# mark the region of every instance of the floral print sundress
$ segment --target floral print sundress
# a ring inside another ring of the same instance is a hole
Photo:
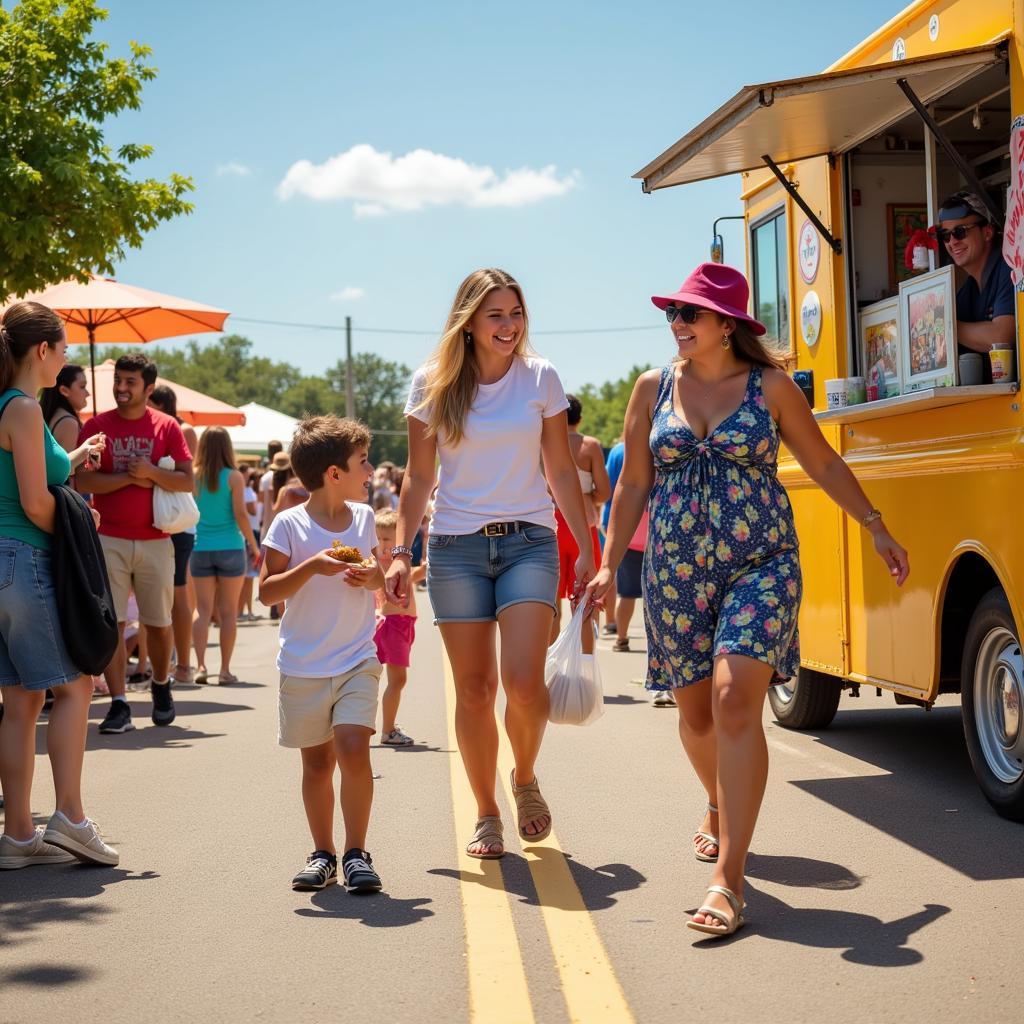
[[[643,588],[648,651],[647,689],[662,690],[690,685],[711,676],[714,657],[725,654],[743,655],[772,665],[775,683],[795,675],[799,666],[797,622],[802,586],[797,539],[789,497],[776,475],[780,438],[762,392],[762,368],[751,368],[741,405],[704,439],[698,438],[674,409],[675,365],[663,368],[650,436],[656,477],[649,501],[649,532]]]

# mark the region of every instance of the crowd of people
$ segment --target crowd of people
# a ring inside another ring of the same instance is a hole
[[[768,687],[797,673],[801,574],[792,508],[774,470],[783,442],[814,482],[865,529],[898,585],[909,573],[908,559],[840,456],[824,440],[804,396],[763,341],[766,328],[748,313],[748,286],[741,273],[723,265],[703,264],[676,291],[651,297],[668,319],[672,342],[663,366],[639,376],[618,442],[606,457],[597,439],[582,432],[584,409],[564,388],[553,365],[531,350],[524,290],[503,270],[477,270],[460,285],[436,351],[414,374],[407,405],[408,465],[370,465],[371,434],[364,425],[329,415],[302,420],[288,446],[273,442],[263,469],[238,465],[227,431],[211,426],[198,438],[176,413],[173,389],[156,386],[157,367],[142,354],[124,355],[114,365],[114,410],[81,421],[89,394],[81,368],[65,364],[64,325],[48,308],[27,301],[7,307],[0,326],[0,568],[9,582],[0,588],[0,782],[7,800],[0,869],[77,859],[110,865],[118,860],[81,805],[81,777],[89,703],[98,690],[111,698],[99,732],[115,735],[133,729],[125,642],[119,643],[101,684],[75,667],[63,642],[48,553],[55,526],[52,488],[71,484],[92,503],[119,629],[137,617],[135,678],[148,683],[155,727],[175,721],[173,685],[231,684],[237,620],[254,617],[253,588],[279,624],[279,743],[301,753],[301,794],[314,850],[291,882],[296,890],[318,890],[342,877],[350,891],[378,891],[383,885],[366,844],[374,789],[369,746],[382,711],[381,743],[406,747],[415,741],[397,722],[415,637],[417,589],[424,586],[454,674],[456,739],[478,812],[464,847],[472,858],[502,858],[505,827],[495,793],[499,736],[495,708],[499,685],[505,693],[504,724],[515,760],[511,780],[518,838],[528,844],[547,837],[555,820],[536,771],[549,713],[543,670],[563,598],[590,611],[580,644],[592,653],[598,616],[618,653],[627,651],[636,600],[643,599],[649,688],[658,706],[677,706],[682,746],[708,798],[693,840],[694,857],[714,865],[706,900],[687,925],[719,937],[743,924],[744,869],[769,770],[761,716]],[[34,828],[30,807],[35,728],[48,689],[54,696],[46,730],[58,806],[45,829]],[[154,493],[191,494],[196,524],[169,534],[154,523]],[[340,769],[344,836],[340,859],[334,837],[335,774]],[[220,664],[214,673],[207,664],[209,629],[220,630]]]

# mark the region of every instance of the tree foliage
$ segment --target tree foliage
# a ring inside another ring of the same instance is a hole
[[[184,347],[171,348],[149,345],[141,349],[108,346],[97,351],[97,360],[114,359],[127,351],[140,351],[156,363],[162,377],[239,407],[252,401],[296,417],[328,413],[345,414],[345,365],[342,359],[327,369],[323,376],[305,375],[293,365],[252,354],[252,341],[234,333],[207,345],[191,339]],[[405,423],[403,413],[412,371],[404,365],[392,363],[372,353],[357,353],[353,358],[353,388],[356,415],[375,433],[371,457],[378,460],[387,458],[402,465],[406,457]],[[381,431],[398,431],[393,437]]]
[[[147,61],[151,49],[132,42],[128,58],[109,58],[107,45],[92,38],[94,26],[108,15],[92,0],[21,0],[11,10],[0,9],[0,243],[0,299],[38,289],[71,277],[86,281],[90,271],[113,275],[115,262],[123,258],[126,246],[139,248],[144,234],[161,222],[193,209],[182,197],[194,188],[191,180],[173,173],[167,182],[152,179],[134,180],[131,167],[152,155],[152,146],[123,144],[114,155],[104,141],[102,122],[124,111],[139,109],[143,84],[157,75]]]
[[[581,428],[583,433],[597,437],[605,447],[609,447],[622,437],[627,406],[637,377],[649,368],[636,365],[623,378],[596,386],[591,384],[585,385],[574,392],[581,402],[583,413]]]

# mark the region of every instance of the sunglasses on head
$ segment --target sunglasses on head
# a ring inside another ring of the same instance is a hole
[[[944,229],[940,228],[936,230],[936,236],[939,241],[946,244],[951,238],[960,241],[964,240],[969,230],[973,228],[983,226],[985,222],[981,221],[977,221],[973,223],[965,225],[959,225],[952,229]]]
[[[709,312],[709,310],[690,304],[679,306],[669,305],[665,310],[666,317],[669,323],[673,323],[678,318],[685,324],[691,325],[695,323],[701,313]]]

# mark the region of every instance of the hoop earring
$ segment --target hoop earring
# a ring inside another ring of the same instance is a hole
[[[731,337],[728,333],[723,335],[722,346],[725,349],[729,349],[731,345]]]

